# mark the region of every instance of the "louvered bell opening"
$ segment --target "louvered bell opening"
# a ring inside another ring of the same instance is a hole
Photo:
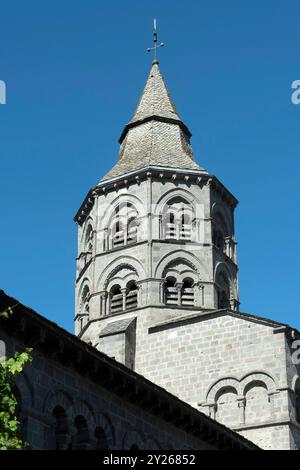
[[[181,293],[181,305],[184,306],[193,306],[194,304],[194,283],[193,279],[189,278],[185,278],[187,279],[184,279],[182,288]]]
[[[122,230],[123,231],[116,232],[113,237],[113,247],[117,247],[125,245],[124,244],[124,231]]]
[[[166,226],[166,239],[175,239],[176,237],[176,228],[174,223],[167,223]]]
[[[123,309],[123,297],[121,292],[120,291],[116,291],[118,292],[112,294],[111,301],[111,307],[110,309],[111,313],[117,313],[122,311]]]
[[[191,225],[189,224],[183,224],[179,232],[179,238],[182,239],[187,240],[191,240],[191,232],[192,234]]]
[[[129,228],[127,235],[127,243],[129,244],[136,243],[137,241],[137,226],[132,226],[134,227]]]
[[[182,301],[182,305],[187,306],[193,306],[194,304],[194,288],[192,287],[185,287],[187,288],[183,288],[182,293],[181,299]]]
[[[167,305],[178,305],[178,293],[177,289],[172,282],[167,282],[165,288],[165,301]]]
[[[173,287],[167,287],[166,290],[166,304],[171,305],[177,305],[178,303],[178,293],[177,288]]]
[[[137,307],[137,299],[138,291],[135,285],[132,289],[127,292],[126,299],[126,310],[132,309]]]

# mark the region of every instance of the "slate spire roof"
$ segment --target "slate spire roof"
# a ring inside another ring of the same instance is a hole
[[[102,180],[118,177],[139,169],[156,166],[206,171],[195,162],[190,141],[191,133],[184,123],[180,119],[160,71],[158,61],[154,60],[146,84],[133,117],[125,127],[119,141],[121,145],[118,162]]]
[[[154,115],[177,120],[180,121],[180,118],[177,112],[174,104],[165,83],[159,68],[158,62],[156,60],[152,65],[150,73],[133,117],[130,122],[135,122]]]

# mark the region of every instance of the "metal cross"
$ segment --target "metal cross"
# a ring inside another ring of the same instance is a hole
[[[153,63],[158,63],[157,56],[157,49],[163,47],[164,47],[164,43],[162,43],[158,44],[157,41],[158,40],[157,27],[156,19],[154,19],[153,39],[153,47],[147,49],[147,52],[151,52],[153,49],[154,53],[154,58]]]

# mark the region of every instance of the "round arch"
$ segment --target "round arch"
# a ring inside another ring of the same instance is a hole
[[[82,243],[85,241],[86,233],[88,229],[89,226],[91,226],[93,231],[95,230],[95,225],[93,217],[90,214],[89,216],[85,221],[83,227],[83,229],[81,233],[80,242]]]
[[[206,400],[207,402],[211,403],[215,403],[217,398],[224,389],[234,389],[239,396],[241,393],[241,388],[240,381],[235,377],[230,377],[226,378],[220,379],[211,386],[207,393]]]
[[[177,197],[181,198],[185,200],[195,209],[195,207],[199,205],[199,199],[193,194],[189,191],[185,189],[181,188],[173,188],[165,193],[160,197],[156,203],[154,210],[154,215],[160,215],[163,211],[164,206],[172,199]]]
[[[76,401],[72,406],[70,409],[70,418],[71,422],[75,422],[74,421],[77,416],[82,416],[86,421],[89,429],[91,430],[95,427],[95,423],[94,414],[92,409],[86,402],[82,401]]]
[[[86,286],[87,287],[88,287],[90,294],[92,293],[91,288],[92,283],[91,282],[90,278],[86,276],[81,282],[79,288],[78,286],[77,295],[77,305],[79,306],[81,301],[81,297],[83,292]]]
[[[122,440],[122,450],[129,450],[134,447],[135,448],[141,449],[145,449],[145,437],[143,433],[134,429],[130,429],[125,432],[125,433]]]
[[[101,274],[98,280],[97,285],[97,292],[105,290],[105,288],[108,282],[122,267],[130,269],[135,272],[139,280],[145,278],[145,272],[141,262],[130,256],[119,256],[107,266]]]
[[[245,395],[251,386],[253,384],[258,383],[263,384],[266,388],[268,393],[274,393],[276,390],[276,385],[274,379],[268,374],[264,372],[259,371],[255,371],[248,374],[241,379],[241,382],[242,394]]]
[[[202,264],[198,258],[193,254],[183,250],[176,250],[167,254],[161,258],[158,262],[154,271],[154,276],[157,278],[163,278],[163,274],[168,265],[174,262],[182,262],[186,264],[192,268],[202,279],[203,275],[208,278],[208,274],[206,268]]]
[[[115,437],[115,432],[114,427],[110,419],[106,414],[102,413],[97,413],[94,417],[95,429],[99,428],[103,429],[104,432],[106,437],[108,448],[110,449],[114,447],[116,438]]]
[[[73,401],[70,395],[66,392],[63,390],[59,389],[57,390],[53,390],[48,393],[44,401],[43,406],[43,411],[49,416],[53,415],[52,414],[53,409],[58,406],[62,407],[66,412],[68,414],[71,407],[73,403]]]
[[[121,204],[130,203],[136,210],[138,214],[138,217],[142,217],[146,215],[147,212],[142,201],[136,196],[128,193],[124,193],[117,196],[108,204],[104,211],[101,215],[101,220],[99,229],[101,230],[109,226],[114,214],[116,213],[116,208]],[[101,206],[101,211],[103,210],[103,206]]]

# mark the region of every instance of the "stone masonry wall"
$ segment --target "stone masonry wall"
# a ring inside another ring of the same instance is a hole
[[[280,449],[299,448],[299,426],[296,422],[292,388],[292,380],[299,376],[297,370],[287,373],[287,362],[291,361],[289,349],[286,348],[286,330],[282,329],[246,316],[235,317],[225,313],[199,314],[190,314],[190,318],[184,317],[179,322],[178,317],[180,312],[173,310],[166,308],[161,322],[161,309],[143,308],[116,317],[137,317],[135,370],[188,403],[227,425],[259,445],[267,449]],[[99,324],[100,330],[114,318],[104,318]],[[101,349],[101,340],[97,348]]]
[[[242,430],[243,434],[266,448],[289,448],[288,428],[277,425],[290,422],[287,389],[285,337],[284,333],[274,334],[274,328],[257,322],[228,315],[211,317],[206,319],[199,314],[197,318],[179,324],[175,321],[166,327],[148,329],[155,325],[155,320],[159,323],[159,315],[152,310],[145,313],[138,323],[136,367],[137,371],[216,419],[236,430]],[[257,425],[261,426],[260,432],[247,431],[244,427]],[[262,426],[271,423],[275,425],[267,428]],[[285,434],[284,440],[281,434]]]
[[[24,436],[32,449],[52,449],[56,448],[54,409],[59,406],[60,413],[65,412],[67,417],[67,426],[64,422],[65,429],[60,429],[59,438],[61,448],[67,448],[72,444],[72,448],[87,449],[103,448],[114,449],[130,449],[132,445],[149,450],[160,449],[203,449],[208,448],[207,444],[193,438],[184,432],[136,407],[129,404],[79,374],[71,368],[62,366],[57,361],[51,360],[39,353],[33,352],[33,363],[26,367],[25,373],[19,378],[17,384],[21,399],[21,419]],[[24,350],[24,345],[13,341],[0,331],[0,339],[5,342],[8,356],[12,355],[15,350],[20,351]],[[87,427],[82,435],[78,437],[78,430],[75,425],[78,417],[86,423]]]

